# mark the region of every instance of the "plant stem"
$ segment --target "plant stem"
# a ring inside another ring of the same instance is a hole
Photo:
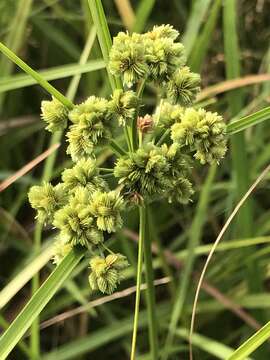
[[[144,242],[144,257],[146,281],[147,287],[146,291],[147,307],[148,320],[149,336],[150,347],[151,357],[152,360],[156,360],[158,357],[158,339],[156,315],[155,307],[156,309],[155,299],[154,276],[152,259],[151,240],[150,233],[149,214],[149,210],[147,206],[145,210],[146,214],[146,234]]]
[[[134,317],[133,334],[132,338],[131,353],[130,360],[135,360],[135,356],[137,336],[138,324],[139,315],[140,297],[140,291],[142,278],[143,256],[143,251],[145,235],[146,219],[146,210],[142,205],[139,209],[140,226],[139,231],[138,255],[137,271],[136,294],[135,306]]]
[[[0,51],[4,54],[12,61],[24,71],[31,76],[46,90],[53,96],[57,99],[64,105],[71,109],[73,108],[73,103],[62,94],[50,84],[41,76],[21,59],[14,53],[9,49],[2,43],[0,41]]]

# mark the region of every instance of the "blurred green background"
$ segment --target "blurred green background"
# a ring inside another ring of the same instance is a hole
[[[103,4],[112,36],[124,30],[146,31],[156,24],[171,24],[179,31],[187,52],[188,64],[193,71],[201,73],[204,98],[199,99],[201,106],[224,115],[225,121],[252,113],[269,105],[270,93],[269,0],[139,0],[104,0]],[[165,202],[153,204],[151,224],[155,247],[155,277],[166,283],[156,287],[157,298],[160,348],[162,348],[172,310],[180,296],[182,307],[174,345],[169,349],[169,359],[188,359],[187,337],[198,274],[214,241],[238,200],[270,161],[270,125],[267,121],[230,138],[229,150],[226,158],[219,167],[212,166],[201,171],[193,169],[197,190],[190,206],[170,205]],[[225,235],[209,267],[206,284],[200,296],[194,341],[195,359],[226,359],[231,349],[235,348],[270,318],[269,256],[270,250],[269,175],[240,211]],[[109,96],[110,92],[107,76],[92,22],[87,0],[0,0],[0,39],[29,65],[43,74],[59,91],[66,93],[73,75],[82,74],[74,100],[79,103],[90,95]],[[122,284],[120,298],[114,300],[90,294],[87,279],[87,259],[79,265],[72,277],[50,302],[41,315],[41,358],[45,360],[62,359],[129,359],[133,312],[136,257],[137,218],[135,213],[125,219],[126,228],[112,239],[112,247],[127,254],[131,265]],[[40,101],[50,98],[42,88],[9,61],[4,55],[0,55],[0,183],[49,148],[51,139],[40,119]],[[43,230],[41,250],[35,229],[34,212],[28,204],[27,193],[31,185],[41,183],[44,167],[44,161],[0,193],[0,289],[2,289],[38,256],[45,253],[52,240],[51,228]],[[4,330],[31,296],[31,285],[29,281],[14,297],[6,297],[0,307],[0,326]],[[146,327],[145,300],[143,296],[139,338],[139,360],[149,358]],[[57,181],[62,170],[70,164],[65,152],[66,145],[63,137],[52,173],[52,181]],[[10,356],[10,359],[29,359],[28,335]],[[270,359],[270,346],[267,341],[251,358],[260,360]],[[146,90],[147,111],[153,111],[156,96],[155,89],[149,86]],[[49,262],[40,272],[41,282],[51,273],[53,265]],[[78,62],[83,50],[90,52],[83,64]],[[95,299],[98,300],[86,310],[78,308]],[[100,154],[100,159],[110,163],[109,154]],[[68,313],[68,319],[54,316]],[[173,281],[166,282],[168,275]]]

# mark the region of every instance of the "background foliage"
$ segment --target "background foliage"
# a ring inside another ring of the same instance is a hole
[[[249,114],[268,106],[270,86],[269,77],[269,22],[270,0],[202,0],[165,2],[160,0],[120,1],[104,0],[103,4],[112,36],[125,28],[146,31],[156,24],[169,23],[179,30],[188,55],[188,63],[192,70],[201,73],[205,97],[200,100],[210,110],[223,114],[227,121]],[[203,172],[193,168],[197,191],[190,206],[169,205],[165,202],[152,204],[151,232],[154,238],[155,277],[160,285],[156,287],[159,321],[158,331],[161,347],[165,339],[171,313],[177,326],[175,343],[167,349],[170,359],[188,358],[187,339],[196,280],[210,247],[236,202],[268,163],[270,158],[269,125],[267,121],[232,137],[228,156],[217,169],[214,165]],[[259,327],[270,319],[269,272],[270,231],[268,181],[264,181],[239,213],[227,232],[211,263],[199,302],[194,343],[195,356],[201,360],[216,358],[224,359]],[[95,35],[87,1],[55,0],[0,0],[0,39],[32,67],[38,70],[58,89],[72,98],[77,85],[69,86],[72,75],[83,74],[74,101],[78,103],[90,95],[108,96],[110,89],[97,39],[88,49],[91,55],[81,56],[91,30],[93,41]],[[41,314],[40,346],[42,359],[86,359],[90,357],[126,359],[130,351],[130,340],[133,317],[138,221],[136,212],[126,218],[126,228],[111,241],[113,249],[127,254],[131,265],[118,295],[100,299],[99,295],[91,294],[87,283],[88,261],[82,261]],[[31,284],[29,280],[40,270],[40,282],[44,281],[54,267],[49,261],[52,241],[50,228],[44,230],[40,245],[39,232],[34,221],[34,214],[27,201],[28,188],[49,174],[43,162],[0,193],[0,289],[0,323],[3,331],[16,316],[38,285],[38,276]],[[4,180],[50,147],[51,140],[40,119],[40,101],[49,97],[29,76],[24,74],[5,57],[0,55],[0,181]],[[15,359],[34,358],[38,352],[38,322],[33,326],[30,346],[28,333],[9,357]],[[146,300],[142,295],[139,340],[140,359],[148,359],[148,348],[144,308]],[[69,165],[65,152],[65,139],[62,139],[51,176],[55,183],[63,168]],[[268,341],[252,355],[254,359],[269,359],[270,349]],[[147,110],[152,112],[156,94],[154,88],[148,86],[146,90]],[[99,160],[105,162],[110,154],[102,153]],[[238,77],[238,82],[223,82]],[[248,75],[258,75],[252,80]],[[172,281],[168,282],[167,276],[172,276]],[[13,278],[13,284],[6,288]]]

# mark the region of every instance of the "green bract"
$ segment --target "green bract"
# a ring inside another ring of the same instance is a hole
[[[29,201],[37,211],[38,221],[51,223],[58,231],[56,239],[54,262],[58,264],[73,246],[86,246],[91,256],[89,282],[91,289],[110,294],[116,289],[128,264],[127,259],[122,254],[113,254],[105,244],[107,238],[123,226],[121,212],[127,210],[132,206],[160,200],[185,204],[189,202],[194,192],[190,173],[196,158],[202,164],[219,162],[226,153],[225,123],[220,115],[201,109],[196,110],[192,106],[200,89],[200,76],[190,71],[186,64],[183,45],[177,41],[179,32],[169,25],[160,25],[144,34],[132,34],[121,32],[114,38],[109,57],[109,69],[113,76],[122,78],[124,89],[115,89],[108,99],[91,96],[85,101],[69,110],[57,100],[42,102],[42,117],[46,122],[48,131],[62,130],[68,126],[66,135],[68,143],[67,151],[75,165],[61,173],[62,183],[54,186],[48,183],[32,187],[29,193]],[[159,101],[152,112],[143,102],[143,91],[148,82],[154,82]],[[109,160],[110,168],[99,168],[98,162],[95,158],[97,148],[104,150],[111,144],[118,157]],[[124,130],[127,147],[117,144],[114,129]],[[105,251],[109,251],[111,255],[105,256]],[[116,189],[110,186],[116,183]]]

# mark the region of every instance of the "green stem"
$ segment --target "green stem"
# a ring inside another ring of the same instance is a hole
[[[162,135],[156,144],[158,146],[160,146],[166,139],[169,135],[171,130],[169,129],[167,129]]]
[[[158,341],[157,324],[155,296],[154,279],[153,265],[151,243],[150,231],[149,216],[149,209],[147,208],[145,209],[146,215],[146,234],[144,242],[144,257],[146,281],[147,287],[146,291],[147,307],[148,321],[149,333],[150,351],[152,360],[156,360],[158,357]]]
[[[146,215],[146,210],[142,205],[139,209],[140,225],[139,232],[138,255],[137,271],[136,294],[135,306],[134,317],[133,332],[131,349],[131,353],[130,360],[135,360],[136,344],[137,338],[138,322],[139,316],[140,298],[141,284],[142,278],[143,256],[143,251],[145,235]]]
[[[41,76],[14,53],[9,49],[2,43],[0,41],[0,51],[24,71],[31,76],[46,90],[63,104],[70,109],[74,108],[73,107],[73,103],[62,94],[50,84]]]

